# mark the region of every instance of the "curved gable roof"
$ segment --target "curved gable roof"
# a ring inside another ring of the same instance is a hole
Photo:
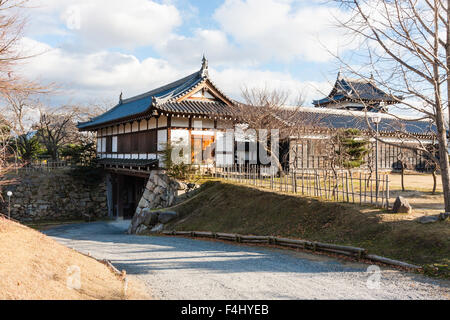
[[[318,106],[334,102],[338,102],[345,99],[349,100],[360,101],[384,102],[391,103],[396,103],[403,98],[401,97],[397,97],[395,98],[391,95],[378,88],[372,80],[359,80],[340,78],[340,74],[338,77],[332,90],[328,96],[322,99],[313,101],[314,105]]]
[[[213,88],[224,100],[231,103],[231,100],[217,88],[209,78],[207,60],[203,58],[202,68],[198,71],[188,76],[168,84],[139,95],[126,99],[120,101],[119,104],[103,114],[86,122],[79,123],[77,127],[81,130],[86,130],[112,122],[143,114],[150,111],[153,107],[158,110],[172,112],[181,112],[192,113],[211,114],[215,111],[226,114],[226,103],[215,101],[205,101],[193,103],[189,103],[178,100],[190,93],[203,84]]]
[[[171,83],[137,96],[122,100],[121,102],[110,110],[101,115],[90,120],[90,121],[78,124],[78,128],[81,129],[99,125],[123,118],[139,114],[148,111],[151,107],[154,99],[165,99],[180,96],[193,87],[199,84],[203,79],[200,70],[184,78],[178,80]]]

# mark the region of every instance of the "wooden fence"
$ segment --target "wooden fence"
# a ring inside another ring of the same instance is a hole
[[[18,165],[16,169],[20,169],[20,170],[28,172],[29,171],[50,171],[55,169],[70,168],[72,164],[66,161],[33,161],[22,165]]]
[[[370,173],[363,171],[359,171],[341,170],[333,172],[332,170],[322,170],[300,169],[295,171],[279,173],[269,167],[255,166],[242,166],[232,165],[230,166],[213,168],[211,174],[213,177],[244,184],[251,185],[277,191],[315,197],[337,202],[341,202],[365,204],[371,204],[383,208],[389,209],[389,175],[386,173],[378,174],[377,178],[374,173]]]

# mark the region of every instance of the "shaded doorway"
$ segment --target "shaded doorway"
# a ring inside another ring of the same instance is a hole
[[[147,181],[147,178],[133,176],[120,174],[116,174],[113,176],[112,191],[114,210],[114,214],[115,218],[132,219],[140,200],[144,192]]]

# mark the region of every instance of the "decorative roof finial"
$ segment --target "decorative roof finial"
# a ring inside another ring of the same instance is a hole
[[[342,67],[343,66],[339,66],[339,68],[337,76],[337,80],[340,80],[341,79],[341,75],[342,71],[341,73]]]
[[[201,72],[202,77],[207,77],[208,75],[208,61],[203,53],[202,63]]]
[[[119,104],[122,104],[123,100],[122,98],[123,96],[123,92],[121,92],[119,98]]]
[[[374,76],[372,72],[371,71],[370,78],[372,80],[374,80]]]

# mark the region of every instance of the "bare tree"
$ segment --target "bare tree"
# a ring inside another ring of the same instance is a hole
[[[32,121],[30,113],[36,110],[36,103],[31,96],[30,92],[12,91],[3,94],[6,105],[2,108],[2,112],[7,118],[12,130],[18,135],[26,134],[31,128]]]
[[[394,0],[390,1],[376,0],[336,0],[349,15],[347,20],[339,22],[340,26],[351,33],[361,45],[358,51],[358,61],[364,60],[366,68],[351,66],[342,56],[339,61],[351,72],[362,78],[368,73],[367,66],[374,72],[377,84],[389,93],[391,98],[399,103],[406,109],[417,114],[417,119],[429,119],[434,133],[439,144],[438,157],[430,153],[425,143],[405,130],[400,132],[403,137],[416,139],[416,146],[408,148],[422,151],[439,163],[441,172],[445,203],[445,211],[450,212],[450,167],[449,163],[447,133],[448,124],[445,118],[448,106],[448,98],[450,90],[450,0],[445,1],[439,0]],[[398,98],[402,95],[404,99]]]
[[[433,179],[433,184],[432,195],[436,194],[437,184],[437,172],[439,169],[439,162],[436,161],[436,157],[431,158],[427,156],[426,156],[424,160],[424,166],[425,170],[430,171],[431,171]],[[431,154],[438,154],[439,147],[436,143],[432,142],[434,143],[428,145],[428,149]]]
[[[400,168],[401,178],[401,183],[402,191],[406,191],[405,185],[404,181],[405,171],[406,170],[410,168],[410,163],[408,159],[407,152],[407,150],[403,149],[399,149],[399,151],[397,154],[397,164]]]
[[[7,94],[13,91],[22,92],[46,92],[49,86],[44,86],[39,83],[26,78],[17,72],[17,65],[36,55],[28,55],[21,50],[20,43],[23,35],[23,31],[27,21],[23,8],[28,4],[29,0],[0,0],[0,94]]]
[[[66,143],[76,141],[78,134],[75,120],[79,113],[77,108],[64,107],[58,110],[49,110],[51,109],[41,110],[39,122],[33,127],[37,130],[37,134],[43,144],[44,144],[53,160],[58,160],[61,147]]]
[[[46,86],[26,78],[18,72],[17,66],[35,55],[28,55],[23,51],[20,43],[26,23],[26,17],[24,9],[29,0],[0,0],[0,97],[7,102],[8,110],[12,112],[13,117],[7,117],[2,109],[3,121],[7,123],[9,130],[8,132],[2,132],[2,145],[10,151],[7,152],[13,152],[11,145],[9,145],[12,130],[16,134],[23,134],[26,132],[23,120],[26,107],[26,102],[30,96],[36,93],[46,93],[50,91],[51,85]],[[0,162],[6,166],[6,158],[3,157]],[[2,156],[6,156],[6,152],[1,152]]]
[[[280,159],[279,155],[274,154],[271,146],[272,130],[277,130],[279,141],[287,141],[294,132],[299,128],[298,124],[299,120],[298,106],[286,107],[286,103],[289,97],[289,92],[285,91],[268,89],[269,88],[248,88],[246,87],[242,89],[242,96],[245,103],[235,103],[232,108],[235,118],[234,125],[242,125],[249,129],[257,130],[262,129],[267,130],[267,136],[262,136],[256,133],[256,137],[252,137],[256,143],[265,150],[272,163],[276,165],[281,173],[283,171],[282,164],[283,159]],[[297,101],[302,101],[300,94]]]

